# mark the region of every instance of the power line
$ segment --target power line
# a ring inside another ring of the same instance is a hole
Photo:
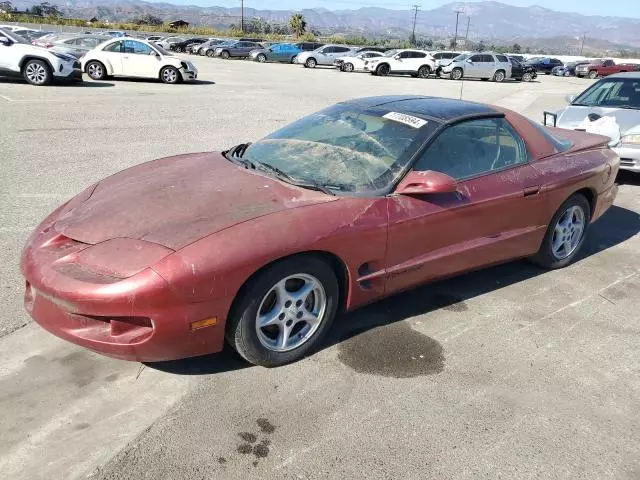
[[[464,13],[464,10],[460,9],[455,11],[456,15],[456,23],[454,39],[453,44],[453,49],[455,50],[457,47],[458,24],[459,20],[459,15],[462,13]]]
[[[418,12],[420,8],[420,5],[416,4],[412,5],[412,7],[414,11],[414,16],[412,33],[411,40],[412,43],[415,47],[416,41],[415,32],[417,17]]]

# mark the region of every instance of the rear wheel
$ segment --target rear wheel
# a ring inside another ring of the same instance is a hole
[[[28,61],[24,64],[22,73],[25,80],[29,83],[36,86],[44,86],[50,84],[52,81],[52,73],[50,67],[44,60],[33,59]]]
[[[245,286],[237,299],[229,319],[226,332],[227,341],[234,347],[241,356],[251,363],[268,367],[280,366],[300,359],[308,354],[317,346],[331,326],[338,308],[339,290],[337,279],[331,267],[319,258],[308,256],[302,256],[281,261],[269,267],[259,274]]]
[[[562,204],[551,220],[539,251],[532,259],[535,263],[546,268],[553,269],[565,267],[573,261],[577,255],[585,240],[587,228],[590,222],[591,210],[590,204],[582,194],[575,194]]]
[[[589,72],[588,77],[591,79],[596,79],[598,76],[598,72],[595,70],[593,70]]]
[[[225,60],[230,58],[230,55],[229,51],[225,50],[224,49],[221,53],[221,58],[225,59]]]
[[[463,75],[463,72],[461,68],[454,68],[452,72],[451,73],[451,78],[454,80],[458,80],[462,79]]]
[[[376,74],[379,76],[386,76],[390,73],[390,69],[389,65],[385,64],[380,64],[376,69]]]
[[[90,78],[94,80],[102,80],[106,78],[107,74],[105,66],[101,62],[97,61],[90,61],[86,66],[86,71]]]
[[[257,61],[261,63],[265,63],[267,59],[265,54],[264,56],[262,53],[257,56]]]
[[[205,51],[207,52],[205,53],[207,57],[213,57],[214,55],[214,51],[211,49]]]
[[[418,70],[418,77],[423,78],[427,78],[430,76],[431,72],[431,68],[429,66],[423,65],[425,66],[421,66]]]
[[[505,79],[505,73],[503,70],[499,70],[495,72],[493,79],[494,82],[500,83],[504,81]]]

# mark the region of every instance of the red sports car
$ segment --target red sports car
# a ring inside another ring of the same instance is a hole
[[[340,103],[291,124],[257,142],[239,145],[225,152],[181,155],[138,165],[93,185],[53,212],[32,234],[23,252],[22,267],[26,281],[25,306],[33,318],[51,333],[100,353],[122,359],[148,361],[176,359],[220,351],[225,340],[250,362],[272,367],[300,359],[316,347],[338,313],[429,281],[526,256],[547,268],[564,267],[575,258],[584,240],[588,225],[602,215],[614,202],[619,158],[607,146],[608,138],[579,132],[542,127],[512,111],[464,101],[412,96],[366,98]]]

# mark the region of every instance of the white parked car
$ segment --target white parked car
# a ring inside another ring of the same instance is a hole
[[[358,55],[340,57],[335,60],[334,65],[342,71],[347,72],[360,71],[364,71],[365,61],[374,58],[382,57],[383,53],[376,51],[364,51],[357,54]]]
[[[345,56],[349,54],[353,54],[354,49],[349,47],[338,45],[326,45],[309,52],[303,52],[297,55],[295,62],[302,65],[306,68],[314,68],[318,65],[333,65],[335,60],[339,57]]]
[[[29,84],[40,86],[47,85],[56,80],[82,80],[82,71],[79,63],[75,57],[61,53],[53,52],[32,45],[22,37],[0,27],[0,75],[23,77]]]
[[[95,80],[101,80],[111,76],[137,77],[159,79],[165,83],[173,84],[197,78],[197,70],[191,62],[184,61],[158,46],[143,40],[122,38],[114,38],[99,45],[94,49],[86,53],[82,60],[82,70]]]
[[[485,80],[492,80],[496,82],[502,82],[506,79],[511,77],[512,71],[512,66],[507,56],[490,52],[481,52],[483,53],[463,54],[453,59],[451,63],[443,67],[441,74],[455,80],[460,80],[463,78],[479,78]]]
[[[182,42],[183,41],[187,39],[185,37],[177,36],[169,36],[171,37],[166,37],[159,41],[155,42],[158,45],[162,48],[166,50],[170,50],[170,46],[174,43]]]
[[[382,57],[375,58],[365,61],[364,70],[376,75],[383,76],[391,74],[408,74],[415,77],[428,78],[435,70],[435,60],[428,52],[420,50],[410,49],[392,50],[384,53]]]

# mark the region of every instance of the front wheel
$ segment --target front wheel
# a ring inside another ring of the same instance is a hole
[[[353,72],[354,68],[354,64],[348,62],[344,64],[343,63],[342,70],[345,72]]]
[[[52,73],[48,64],[42,60],[34,59],[26,62],[23,68],[23,78],[29,83],[36,86],[42,86],[49,85],[52,81]]]
[[[563,203],[551,220],[539,251],[532,259],[536,264],[549,269],[555,269],[564,267],[571,263],[577,255],[585,240],[587,228],[590,222],[591,214],[591,207],[584,195],[576,194]]]
[[[593,70],[589,72],[588,77],[593,80],[594,78],[595,80],[598,76],[598,72],[595,70]]]
[[[207,55],[205,56],[212,58],[210,57],[214,57],[214,51],[210,49],[208,50],[207,50],[205,54]]]
[[[385,64],[381,64],[383,65],[379,65],[376,70],[376,75],[381,76],[386,76],[390,73],[390,69],[389,65]]]
[[[431,70],[429,66],[421,66],[418,71],[418,77],[423,78],[427,78],[430,76],[431,72]]]
[[[308,58],[305,63],[305,67],[310,68],[315,68],[317,64],[317,61],[313,58]]]
[[[171,66],[165,66],[161,71],[160,77],[163,83],[171,84],[175,84],[179,82],[181,78],[180,73],[175,67]]]
[[[527,72],[525,73],[524,73],[522,77],[522,81],[526,82],[530,82],[533,80],[532,75],[531,73]]]
[[[221,52],[221,58],[225,59],[226,60],[230,58],[230,53],[227,51],[225,50]]]
[[[462,79],[463,75],[463,73],[462,69],[458,68],[455,68],[451,73],[451,78],[454,80],[458,80]]]
[[[257,61],[260,63],[265,63],[267,59],[265,55],[263,54],[259,54],[257,57]]]
[[[302,256],[281,261],[267,268],[243,288],[230,315],[226,331],[227,340],[241,356],[251,363],[268,367],[275,367],[299,360],[307,355],[317,346],[331,326],[338,308],[339,290],[337,279],[331,267],[319,258],[308,256]]]

